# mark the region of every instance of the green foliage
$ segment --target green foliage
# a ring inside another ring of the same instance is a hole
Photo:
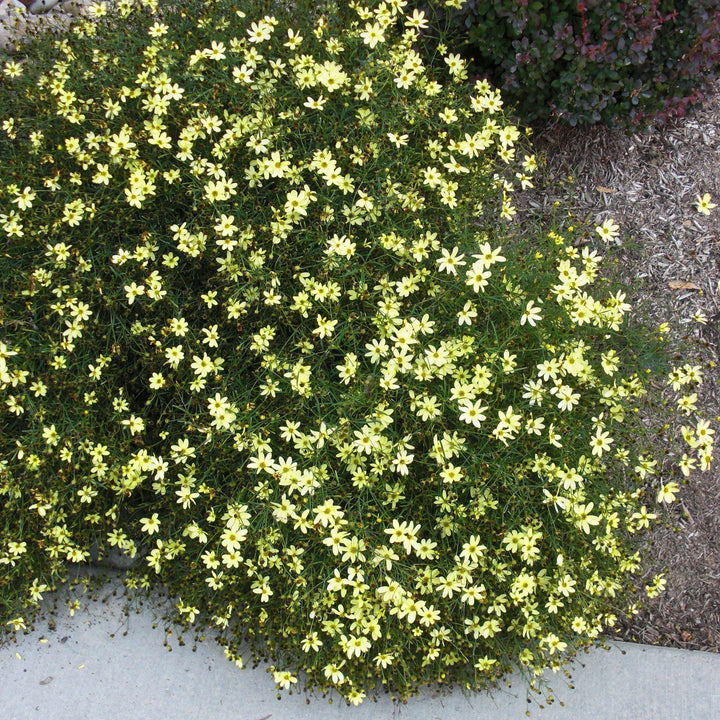
[[[442,2],[450,9],[438,11],[433,24],[449,26],[453,44],[463,49],[463,54],[472,61],[471,72],[490,78],[516,108],[525,123],[557,116],[573,125],[603,123],[632,126],[671,116],[682,116],[688,106],[700,100],[718,75],[720,64],[720,3],[716,0],[603,0],[538,2],[534,0],[465,0],[461,2]],[[432,0],[429,4],[437,10],[441,3]],[[429,3],[414,3],[422,8]]]
[[[643,363],[655,341],[627,328],[625,295],[600,278],[601,257],[582,228],[568,235],[514,223],[513,195],[531,184],[536,163],[521,132],[503,117],[499,94],[483,81],[467,87],[465,62],[439,46],[440,70],[427,66],[415,49],[425,18],[390,7],[284,11],[254,2],[175,2],[163,8],[120,0],[116,15],[82,21],[62,40],[44,39],[28,50],[33,63],[6,62],[0,92],[3,137],[0,146],[0,403],[3,431],[0,437],[0,616],[11,630],[25,627],[44,592],[66,579],[69,565],[116,548],[139,561],[125,581],[131,589],[163,584],[175,597],[178,623],[218,629],[229,658],[240,663],[242,642],[249,639],[255,656],[270,656],[278,686],[289,688],[302,670],[312,687],[334,688],[357,703],[375,679],[405,697],[424,683],[444,681],[482,689],[518,662],[538,673],[592,642],[628,607],[623,594],[640,564],[629,538],[652,520],[642,496],[657,468],[634,409],[654,376]],[[713,432],[700,423],[686,429],[692,451],[683,468],[709,464]],[[687,366],[671,376],[676,391],[701,381],[699,370]],[[619,234],[610,220],[596,230],[608,242]],[[670,501],[677,484],[664,482],[659,498]],[[680,409],[694,413],[692,395],[685,395]]]

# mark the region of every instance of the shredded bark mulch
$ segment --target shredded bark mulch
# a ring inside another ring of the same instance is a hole
[[[545,157],[535,192],[527,196],[520,211],[548,211],[557,200],[563,210],[569,207],[574,218],[598,224],[611,217],[620,225],[622,236],[616,248],[606,248],[618,257],[617,273],[625,285],[637,319],[654,327],[666,322],[670,325],[669,342],[676,362],[701,365],[705,379],[699,391],[698,416],[709,419],[720,437],[720,94],[720,83],[712,94],[688,116],[634,133],[600,127],[579,129],[553,124],[535,129],[534,146]],[[642,540],[645,573],[639,581],[638,600],[642,585],[662,571],[667,581],[666,590],[654,599],[642,598],[643,610],[632,619],[619,622],[616,632],[617,639],[673,647],[720,652],[720,462],[707,472],[694,472],[682,485],[677,502],[659,511],[660,519]],[[670,466],[681,446],[678,423],[664,439],[669,451],[660,474]],[[696,210],[697,197],[709,193],[718,206],[707,216]]]

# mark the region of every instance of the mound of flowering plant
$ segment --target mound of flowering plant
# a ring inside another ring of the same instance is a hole
[[[535,162],[519,130],[505,120],[499,94],[484,82],[468,85],[463,61],[441,45],[445,70],[430,70],[414,47],[427,20],[400,1],[350,7],[345,14],[264,6],[260,3],[178,2],[165,9],[119,0],[115,16],[102,5],[58,42],[46,39],[35,63],[6,62],[2,82],[0,310],[0,497],[0,609],[8,629],[24,628],[43,594],[66,578],[68,566],[117,548],[138,561],[125,580],[130,588],[166,586],[175,598],[177,622],[216,629],[230,659],[242,664],[241,648],[248,639],[255,657],[270,656],[277,686],[288,688],[302,676],[312,688],[335,689],[357,704],[375,681],[405,697],[422,684],[443,681],[481,689],[518,663],[538,673],[592,642],[628,607],[623,595],[640,563],[629,537],[652,520],[641,489],[656,470],[635,409],[652,377],[641,360],[651,338],[627,326],[625,297],[599,277],[601,258],[586,235],[567,237],[539,228],[513,228],[513,193],[530,185]],[[685,430],[692,449],[682,468],[709,464],[713,431],[700,420]],[[676,390],[700,381],[697,368],[675,370]],[[659,481],[660,499],[670,500],[678,485]],[[618,232],[610,221],[597,230],[608,239]],[[685,394],[681,410],[693,414],[692,394]]]

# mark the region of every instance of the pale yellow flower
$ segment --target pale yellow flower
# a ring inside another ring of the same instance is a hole
[[[698,195],[696,197],[696,208],[699,213],[706,215],[710,215],[710,211],[718,206],[712,202],[711,194],[707,193],[702,196]]]

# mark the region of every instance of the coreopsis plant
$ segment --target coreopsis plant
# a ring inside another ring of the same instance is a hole
[[[625,295],[601,278],[601,255],[590,236],[514,224],[514,194],[531,185],[536,162],[522,132],[504,117],[500,95],[484,81],[468,84],[463,60],[439,42],[443,70],[434,70],[416,48],[427,19],[398,0],[333,10],[250,2],[175,2],[166,7],[120,0],[112,13],[101,3],[65,37],[38,41],[33,62],[8,61],[2,81],[0,316],[0,497],[0,606],[7,629],[23,629],[43,595],[66,578],[69,566],[118,549],[137,561],[125,580],[130,588],[168,587],[179,623],[216,630],[229,658],[241,665],[246,639],[254,657],[269,657],[278,687],[334,688],[354,704],[378,681],[403,697],[436,680],[483,689],[518,663],[537,675],[593,642],[629,607],[624,595],[641,563],[631,539],[654,518],[653,502],[671,500],[679,487],[659,472],[636,409],[653,378],[642,359],[653,338],[628,322]],[[695,415],[692,389],[702,380],[697,367],[674,368],[669,380],[688,419],[682,473],[710,463],[713,430]],[[597,230],[606,241],[620,230],[610,221]]]

